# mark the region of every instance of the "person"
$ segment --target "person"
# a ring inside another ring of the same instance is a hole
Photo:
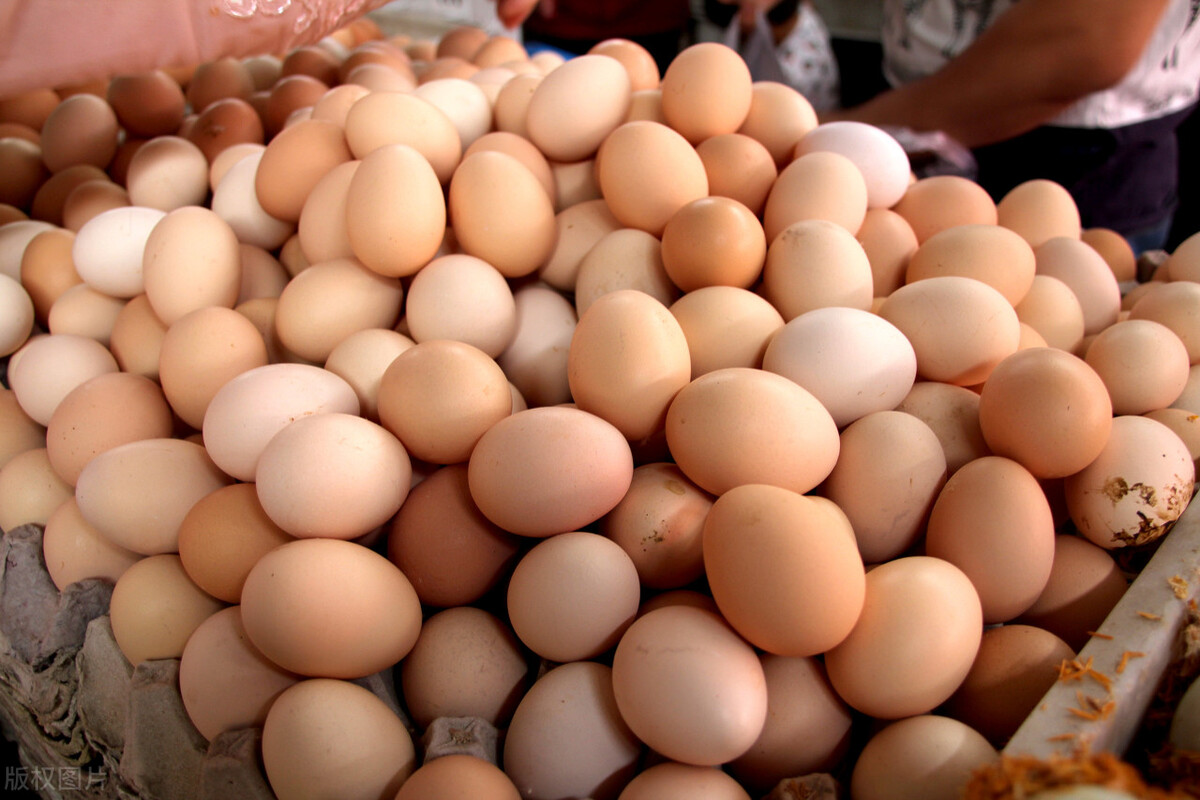
[[[847,119],[917,131],[941,132],[971,149],[979,168],[975,179],[998,199],[1017,184],[1037,176],[1064,184],[1076,200],[1084,227],[1109,227],[1125,235],[1137,252],[1161,247],[1169,231],[1177,202],[1179,149],[1175,131],[1195,106],[1200,79],[1200,2],[1191,0],[884,0],[884,70],[892,88],[859,105],[821,115],[822,120]]]

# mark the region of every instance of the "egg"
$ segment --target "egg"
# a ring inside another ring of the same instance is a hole
[[[43,160],[40,144],[19,137],[5,135],[0,137],[0,162],[5,172],[5,179],[0,188],[0,201],[19,208],[29,208],[37,191],[49,175]]]
[[[407,578],[384,557],[359,544],[336,539],[314,538],[289,542],[263,555],[250,571],[242,588],[242,620],[251,643],[276,665],[298,674],[331,678],[362,678],[394,665],[413,648],[421,627],[420,603]],[[346,585],[355,585],[355,592],[345,592]]]
[[[1149,418],[1135,415],[1120,415],[1112,420],[1111,431],[1098,455],[1082,469],[1066,477],[1064,490],[1071,518],[1083,535],[1096,544],[1109,549],[1145,544],[1161,537],[1186,509],[1192,496],[1195,478],[1194,464],[1186,445],[1170,428]]]
[[[128,662],[134,666],[144,661],[180,657],[190,636],[201,623],[223,608],[223,604],[198,589],[187,576],[176,554],[164,553],[141,559],[128,567],[117,580],[112,593],[109,612],[114,639]]]
[[[930,556],[905,556],[878,566],[866,573],[866,590],[863,610],[848,637],[824,655],[825,664],[834,689],[849,706],[879,719],[898,719],[928,713],[949,698],[967,675],[977,653],[983,628],[980,598],[968,577],[952,563]]]
[[[934,234],[925,239],[910,257],[905,274],[905,282],[910,283],[938,275],[958,275],[977,279],[995,288],[1015,307],[1028,293],[1038,268],[1035,251],[1016,233],[999,225],[963,224]]]
[[[327,120],[309,119],[290,126],[271,138],[263,152],[255,178],[255,189],[258,201],[265,212],[276,219],[291,222],[297,222],[305,200],[317,182],[330,170],[341,163],[351,160],[352,155],[347,145],[341,126]]]
[[[426,762],[410,775],[400,788],[395,800],[451,800],[458,797],[469,796],[488,797],[497,800],[518,800],[521,796],[512,782],[503,771],[489,762],[471,755],[452,753]]]
[[[166,211],[138,206],[103,211],[80,228],[71,247],[71,257],[80,278],[94,289],[114,297],[131,298],[144,293],[144,262],[146,245],[155,227],[166,215]]]
[[[764,229],[769,246],[781,232],[794,223],[803,220],[823,220],[839,225],[852,235],[861,227],[868,207],[868,196],[866,182],[857,166],[847,156],[830,151],[815,151],[797,157],[781,169],[767,197],[762,214]]]
[[[43,534],[43,553],[47,571],[55,585],[61,591],[66,590],[68,586],[81,580],[98,579],[114,584],[130,566],[141,559],[142,555],[118,546],[109,541],[83,518],[73,497],[61,503],[46,519]],[[0,467],[0,481],[5,473]]]
[[[980,768],[998,762],[999,754],[982,734],[958,720],[938,715],[921,714],[888,725],[870,738],[855,764],[850,780],[850,789],[854,797],[863,800],[952,800],[961,796],[973,773]]]
[[[20,283],[7,275],[0,275],[0,307],[4,313],[4,322],[0,329],[0,354],[9,355],[15,352],[25,344],[33,330],[35,319],[35,311],[33,301]]]
[[[495,359],[508,346],[516,332],[516,309],[512,290],[501,272],[481,258],[464,254],[448,254],[434,259],[414,276],[409,286],[405,315],[411,336],[418,343],[435,339],[449,339],[470,344]]]
[[[423,80],[413,93],[417,96],[430,102],[441,110],[451,119],[459,133],[461,145],[465,150],[478,138],[488,132],[492,126],[492,103],[482,88],[462,77],[442,77]]]
[[[125,180],[131,204],[160,210],[166,212],[188,205],[202,205],[208,197],[209,163],[201,149],[186,138],[173,135],[162,135],[153,138],[140,147],[129,162]]]
[[[878,308],[879,315],[899,329],[911,342],[916,355],[918,375],[922,378],[967,386],[985,381],[1001,361],[1016,352],[1020,333],[1017,313],[1001,292],[981,281],[961,276],[950,275],[933,277],[907,284],[894,292]]]
[[[868,259],[873,279],[873,291],[876,298],[885,297],[904,284],[909,262],[918,247],[918,240],[909,222],[894,210],[874,208],[868,210],[856,235]]]
[[[110,350],[121,370],[156,380],[159,376],[159,361],[162,341],[168,328],[155,314],[144,294],[140,294],[128,300],[118,313],[110,333]]]
[[[458,131],[448,116],[435,105],[413,94],[397,92],[369,92],[351,105],[345,118],[345,137],[355,159],[361,159],[379,147],[390,144],[407,144],[427,158],[441,184],[447,183],[462,157],[463,148]]]
[[[66,200],[73,190],[84,183],[96,180],[106,180],[107,176],[103,169],[91,164],[77,164],[63,168],[44,181],[34,196],[30,209],[30,219],[49,222],[54,225],[61,225],[63,221],[63,211]]]
[[[623,123],[606,137],[598,152],[598,182],[600,190],[612,213],[623,225],[641,229],[658,237],[671,216],[686,204],[708,195],[708,182],[703,162],[689,141],[669,126],[655,122],[642,120]]]
[[[268,214],[260,204],[255,188],[256,175],[265,151],[250,154],[231,165],[214,189],[211,204],[212,210],[229,224],[237,236],[239,242],[260,247],[267,250],[275,250],[296,231],[296,222],[281,220]]]
[[[829,412],[840,429],[868,413],[894,408],[912,388],[917,372],[917,356],[910,342],[897,327],[883,318],[857,308],[827,307],[804,312],[790,320],[772,338],[763,356],[762,369],[788,377],[814,395]],[[869,394],[860,390],[868,381],[875,385]]]
[[[894,211],[908,221],[919,243],[939,232],[959,225],[998,225],[998,215],[996,203],[982,186],[971,179],[958,175],[928,175],[912,183],[893,207]]]
[[[1177,281],[1163,284],[1158,284],[1135,302],[1129,310],[1129,317],[1133,319],[1149,319],[1167,326],[1182,340],[1188,351],[1190,362],[1194,364],[1200,362],[1200,298],[1200,284],[1189,281]]]
[[[547,75],[534,89],[527,108],[525,124],[529,138],[549,160],[564,162],[580,161],[592,157],[606,136],[625,120],[631,100],[632,85],[628,71],[620,61],[598,54],[586,54],[571,59]]]
[[[492,425],[479,439],[469,459],[468,476],[471,496],[483,515],[503,529],[519,535],[541,537],[581,529],[609,512],[622,499],[632,480],[633,460],[629,444],[619,429],[602,418],[578,408],[553,406],[521,410]]]
[[[377,328],[368,328],[348,335],[333,348],[325,362],[325,368],[347,381],[355,391],[359,401],[361,415],[373,421],[378,421],[378,394],[383,374],[396,356],[415,344],[410,338],[393,330]]]
[[[476,717],[499,727],[507,727],[519,702],[532,680],[525,650],[508,625],[494,615],[482,609],[465,605],[439,611],[426,618],[414,647],[400,665],[400,678],[407,708],[419,728],[426,729],[439,717]]]
[[[951,475],[964,465],[974,459],[990,453],[979,424],[979,394],[969,388],[933,381],[917,381],[902,401],[897,405],[896,409],[916,416],[928,425],[937,436],[942,446],[947,466],[947,475]]]
[[[512,156],[533,172],[545,189],[553,204],[557,205],[557,188],[550,163],[540,150],[525,137],[505,131],[492,131],[476,139],[464,153],[464,157],[481,150],[495,150]]]
[[[705,519],[702,539],[705,570],[711,592],[726,621],[746,640],[765,651],[786,656],[810,656],[830,650],[848,635],[862,609],[865,587],[862,563],[848,518],[835,505],[772,486],[743,484],[719,495]],[[818,617],[807,613],[817,603],[824,609]],[[745,548],[746,537],[753,537],[756,547]]]
[[[590,797],[596,800],[615,800],[622,787],[635,775],[643,745],[623,718],[614,699],[616,686],[613,669],[597,662],[579,661],[555,667],[538,679],[520,701],[506,732],[502,758],[504,770],[520,792],[520,796],[537,800],[561,797]]]
[[[555,219],[557,230],[554,248],[538,271],[538,276],[549,285],[564,292],[573,292],[580,263],[583,258],[598,241],[606,235],[623,227],[609,209],[605,200],[597,198],[573,204],[557,212]]]
[[[654,298],[664,305],[668,305],[681,295],[680,291],[669,275],[664,264],[662,244],[659,239],[644,231],[634,228],[623,228],[604,235],[580,260],[575,278],[574,295],[576,312],[581,316],[601,295],[618,290],[637,290]]]
[[[49,460],[46,448],[38,447],[14,456],[0,468],[0,498],[3,502],[3,508],[0,512],[0,529],[10,531],[24,524],[45,525],[52,514],[72,497],[72,486],[56,474]]]
[[[955,565],[971,579],[981,603],[985,623],[1007,622],[1027,610],[1037,600],[1049,579],[1054,558],[1055,528],[1050,505],[1038,481],[1017,462],[997,456],[984,456],[963,466],[948,479],[931,508],[925,536],[925,553]]]
[[[713,800],[749,800],[750,795],[736,781],[720,768],[690,765],[667,761],[655,764],[641,771],[628,783],[619,796],[619,800],[682,800],[686,798],[704,797]]]
[[[868,190],[868,208],[889,208],[895,205],[906,192],[909,185],[911,170],[907,154],[899,142],[889,133],[879,127],[851,120],[839,120],[818,125],[803,135],[795,144],[793,158],[810,152],[823,151],[838,152],[850,158],[863,174]]]
[[[231,226],[213,211],[202,206],[184,206],[170,212],[156,223],[146,239],[142,269],[146,295],[156,315],[168,326],[191,311],[208,306],[222,306],[230,308],[235,304],[240,287],[241,261],[237,237]]]
[[[611,681],[618,711],[635,736],[656,752],[674,761],[701,766],[715,766],[732,760],[749,751],[763,730],[767,714],[767,687],[763,668],[753,648],[734,632],[718,615],[691,606],[677,605],[657,608],[639,617],[626,631],[614,652]]]
[[[184,136],[198,146],[212,165],[218,155],[228,148],[241,144],[255,144],[261,146],[265,143],[265,133],[262,120],[256,110],[244,98],[230,97],[217,100],[200,110],[191,129],[182,132]]]
[[[766,253],[766,242],[761,223],[749,208],[734,199],[717,196],[695,200],[681,208],[668,221],[662,233],[663,264],[667,274],[677,287],[686,292],[710,285],[727,285],[747,288],[754,284],[760,274]]]
[[[508,617],[515,633],[530,650],[549,661],[561,663],[595,658],[613,647],[634,619],[640,602],[640,585],[637,568],[629,555],[614,541],[598,534],[576,531],[552,536],[534,546],[517,562],[508,583],[507,602]]]
[[[225,57],[204,62],[195,68],[187,85],[185,94],[189,104],[195,111],[201,112],[215,101],[229,97],[247,99],[254,90],[254,85],[249,70],[241,60],[233,57]]]
[[[1069,192],[1060,184],[1051,180],[1038,178],[1024,181],[1008,191],[997,203],[997,222],[1002,226],[1015,231],[1028,241],[1031,246],[1036,248],[1051,238],[1062,236],[1079,239],[1082,232],[1078,207]]]
[[[299,245],[309,263],[316,263],[342,258],[354,258],[354,251],[350,242],[346,220],[346,206],[351,182],[361,162],[357,159],[340,164],[332,169],[316,183],[306,199],[296,226]]]
[[[498,131],[516,134],[528,139],[528,133],[526,121],[529,106],[534,92],[545,76],[539,74],[519,74],[507,81],[499,90],[492,104],[493,112],[494,128]]]
[[[1095,334],[1115,323],[1118,319],[1121,303],[1121,291],[1115,276],[1100,254],[1076,237],[1059,236],[1047,240],[1036,248],[1037,273],[1059,278],[1068,285],[1079,300],[1084,313],[1084,335]]]
[[[1082,306],[1078,298],[1068,285],[1060,279],[1044,274],[1035,274],[1028,292],[1015,307],[1020,322],[1041,336],[1048,346],[1073,353],[1080,349],[1085,335],[1085,320]]]
[[[40,129],[43,160],[50,172],[57,173],[74,165],[89,165],[103,169],[108,166],[116,152],[121,127],[113,109],[104,98],[88,93],[81,93],[64,98],[45,119]]]
[[[415,745],[403,722],[386,703],[365,688],[345,680],[313,679],[299,682],[285,690],[272,703],[263,726],[261,751],[264,770],[272,791],[281,800],[298,800],[316,795],[334,794],[346,800],[369,800],[394,796],[417,765]]]
[[[123,186],[112,181],[96,179],[83,182],[74,187],[64,199],[62,212],[63,228],[76,232],[89,220],[100,213],[115,208],[127,207],[131,205],[128,192]]]
[[[1113,324],[1100,331],[1088,347],[1085,360],[1100,376],[1108,390],[1115,414],[1142,414],[1170,406],[1185,389],[1189,372],[1189,358],[1186,348],[1177,335],[1166,326],[1148,319],[1128,319]]]
[[[233,606],[216,612],[204,620],[192,631],[179,657],[179,691],[187,716],[204,738],[211,741],[224,732],[263,725],[273,701],[284,691],[302,678],[278,667],[263,656],[248,639],[242,622],[240,606]]]
[[[715,135],[736,132],[746,120],[751,107],[753,82],[749,68],[737,51],[720,42],[700,42],[684,47],[671,61],[663,75],[660,84],[663,100],[663,112],[668,125],[693,144]]]
[[[1083,359],[1055,348],[1034,348],[1013,353],[998,364],[980,392],[979,421],[985,440],[993,454],[1014,459],[1038,478],[1055,478],[1068,476],[1084,468],[1098,456],[1107,443],[1112,425],[1112,404],[1102,379]]]
[[[422,604],[440,608],[466,605],[477,601],[508,577],[521,549],[519,538],[505,531],[484,516],[471,498],[467,463],[461,463],[437,468],[412,488],[396,515],[387,525],[387,556],[409,578]]]
[[[27,415],[20,406],[13,391],[6,386],[0,386],[0,468],[18,454],[30,450],[45,447],[45,428]]]
[[[761,214],[771,188],[778,174],[778,169],[771,152],[757,139],[743,133],[729,133],[710,137],[696,145],[696,152],[700,157],[705,170],[711,196],[727,197],[741,203],[757,215]]]
[[[117,362],[108,349],[94,339],[74,334],[46,334],[32,337],[14,352],[8,365],[8,382],[22,411],[39,424],[47,426],[57,407],[71,391],[88,380],[102,374],[118,371]]]
[[[1128,240],[1117,232],[1107,228],[1095,227],[1084,229],[1081,234],[1081,240],[1090,246],[1102,256],[1119,283],[1128,283],[1136,280],[1136,259]]]
[[[530,283],[513,291],[515,329],[511,341],[496,359],[508,379],[521,393],[529,405],[540,406],[569,402],[571,398],[567,366],[571,341],[577,321],[575,309],[564,295],[543,283]]]
[[[766,348],[773,337],[784,325],[783,317],[769,302],[754,292],[736,287],[719,285],[703,287],[686,293],[672,303],[669,309],[680,325],[688,344],[692,379],[714,370],[729,367],[757,368],[761,365]]]
[[[10,287],[10,309],[13,313],[7,317],[9,329],[15,334],[23,330],[26,335],[20,339],[22,345],[30,331],[24,331],[24,323],[27,319],[31,327],[34,321],[46,322],[52,304],[68,289],[83,282],[74,263],[73,249],[78,236],[64,229],[51,229],[34,233],[19,256],[17,275],[2,274],[24,290],[32,304],[32,317],[25,317],[29,312],[19,295]],[[8,352],[15,352],[15,347]]]

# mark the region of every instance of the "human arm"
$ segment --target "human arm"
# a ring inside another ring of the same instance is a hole
[[[299,45],[312,43],[388,0],[321,0],[317,3],[276,0],[86,0],[8,0],[0,5],[0,98],[31,90],[102,79],[121,73],[135,73],[159,68],[186,67],[226,56],[243,57],[258,54],[284,52]],[[228,9],[251,9],[249,16],[237,16]]]
[[[1022,0],[1011,7],[958,56],[930,76],[883,93],[861,105],[821,116],[822,120],[849,119],[875,124],[905,127],[918,131],[942,131],[970,148],[1008,139],[1041,125],[1086,95],[1109,88],[1119,82],[1139,59],[1169,0]]]

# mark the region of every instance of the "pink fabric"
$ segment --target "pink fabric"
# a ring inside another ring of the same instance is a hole
[[[162,68],[189,66],[226,56],[242,57],[268,53],[281,54],[294,47],[312,43],[388,0],[0,0],[0,99],[38,88],[53,87]]]

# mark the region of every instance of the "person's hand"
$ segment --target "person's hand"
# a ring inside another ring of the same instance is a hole
[[[497,15],[502,24],[509,29],[514,29],[520,26],[530,15],[538,4],[538,0],[495,0],[496,4]],[[549,15],[552,13],[552,0],[544,0],[543,5],[549,7],[542,10]]]

